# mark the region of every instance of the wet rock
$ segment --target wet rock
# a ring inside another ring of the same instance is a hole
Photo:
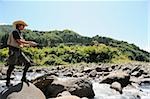
[[[61,70],[65,68],[64,66],[57,66],[56,68],[57,70]]]
[[[84,73],[76,73],[72,76],[75,77],[83,77],[84,75]]]
[[[121,65],[115,64],[113,65],[109,68],[111,71],[118,70],[121,68]]]
[[[132,74],[131,72],[131,76],[139,77],[140,76],[144,73],[144,70],[140,70],[138,71],[134,71]]]
[[[56,97],[58,94],[64,92],[62,91],[67,91],[71,93],[73,95],[79,96],[80,97],[84,97],[93,98],[95,96],[94,92],[92,88],[92,83],[86,79],[76,78],[71,78],[69,79],[59,79],[55,80],[47,87],[46,96],[49,97]]]
[[[150,78],[150,74],[146,74],[148,75],[142,75],[141,78]]]
[[[68,73],[64,74],[64,76],[71,77],[73,76],[73,73],[71,72],[66,72]]]
[[[96,95],[96,97],[94,98],[99,99],[105,99],[105,96],[109,96],[114,95],[119,95],[121,94],[117,91],[109,87],[111,86],[109,84],[105,84],[93,83],[93,88]],[[104,97],[101,98],[100,96],[104,96]],[[112,98],[115,99],[117,98]],[[98,96],[100,97],[97,97]],[[110,99],[111,99],[111,98],[110,97]]]
[[[89,73],[89,77],[96,77],[97,73],[97,72],[98,71],[94,70]]]
[[[8,68],[2,68],[1,70],[1,74],[4,75],[6,75],[7,71]]]
[[[36,69],[35,72],[37,73],[41,73],[43,71],[40,69]]]
[[[80,98],[76,96],[71,95],[69,96],[63,96],[55,98],[56,99],[80,99]]]
[[[2,78],[2,74],[0,72],[0,81]]]
[[[110,87],[111,88],[116,90],[117,92],[118,90],[121,95],[122,93],[122,89],[121,84],[117,82],[113,82]]]
[[[114,69],[113,70],[116,68],[116,65],[114,65],[110,67],[112,68],[110,69]]]
[[[135,83],[139,83],[140,81],[140,79],[134,76],[131,76],[130,78],[130,82]]]
[[[110,75],[109,74],[109,72],[97,72],[97,76],[98,75],[104,78],[104,76]]]
[[[66,96],[71,95],[71,93],[67,91],[63,91],[63,92],[58,94],[57,97],[62,96]]]
[[[58,96],[58,94],[64,92],[62,91],[67,91],[63,85],[57,84],[51,84],[47,86],[45,92],[43,93],[47,96],[45,97],[52,98],[53,96],[53,98]]]
[[[34,69],[32,68],[27,71],[29,72],[34,72]]]
[[[128,67],[126,67],[122,68],[123,71],[127,71],[130,70],[128,71],[132,70]]]
[[[94,69],[87,67],[86,66],[82,72],[85,73],[89,73]]]
[[[137,66],[131,70],[130,74],[131,74],[136,71],[139,71],[141,69],[139,68],[141,67]]]
[[[122,71],[114,71],[116,72],[112,72],[101,80],[100,83],[104,83],[111,84],[114,82],[119,82],[123,88],[124,87],[127,86],[130,82],[130,80],[129,82],[130,78],[129,74],[126,73]]]
[[[31,81],[32,83],[42,91],[45,92],[48,85],[52,83],[56,78],[57,80],[56,76],[50,74],[46,74],[44,75],[39,77]]]
[[[98,72],[109,72],[109,68],[107,67],[103,68],[101,67],[97,67],[94,69]]]
[[[39,89],[35,86],[33,84],[29,83],[29,85],[25,83],[20,83],[16,85],[12,87],[11,87],[3,93],[1,93],[0,98],[1,99],[31,99],[32,96],[32,99],[46,99],[44,95],[40,89]]]
[[[150,85],[150,78],[144,78],[140,80],[139,84],[142,85]]]
[[[0,80],[6,80],[6,75],[4,75],[0,74]],[[10,79],[15,79],[11,77]]]
[[[42,71],[46,72],[44,73],[49,73],[50,70],[45,68],[42,68]]]

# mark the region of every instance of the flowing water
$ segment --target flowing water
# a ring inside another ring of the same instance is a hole
[[[100,84],[96,82],[93,81],[93,87],[95,94],[95,95],[94,99],[150,99],[150,84],[143,85],[137,88],[131,88],[123,89],[123,94],[120,94],[116,91],[110,88],[110,85],[106,84]],[[22,74],[21,72],[16,72],[15,75],[14,81],[13,79],[12,82],[14,85],[20,82],[20,81]],[[36,73],[28,73],[27,78],[30,80],[40,76],[44,74]],[[1,92],[6,89],[8,88],[6,87],[5,84],[6,81],[4,80],[0,80],[0,92]]]

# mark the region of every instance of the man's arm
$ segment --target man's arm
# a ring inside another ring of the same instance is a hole
[[[21,47],[26,46],[36,46],[38,44],[32,41],[26,41],[26,40],[21,38],[17,31],[13,31],[12,34],[13,32],[13,36],[14,38]]]
[[[16,41],[20,44],[18,45],[29,46],[37,46],[37,43],[36,43],[32,41],[27,41],[23,39],[16,39]]]

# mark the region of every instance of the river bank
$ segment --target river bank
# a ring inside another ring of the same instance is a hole
[[[53,98],[59,96],[57,95],[63,92],[63,90],[67,91],[73,95],[83,98],[82,96],[89,98],[100,99],[149,99],[150,95],[150,64],[148,63],[137,63],[117,64],[102,64],[104,63],[94,64],[95,63],[86,64],[82,63],[84,64],[64,65],[60,66],[44,67],[36,68],[38,67],[31,67],[28,72],[27,78],[37,87],[42,90],[42,91],[48,99],[49,98]],[[22,67],[17,67],[14,71],[12,75],[12,83],[15,85],[19,83],[22,75]],[[0,91],[6,90],[5,81],[7,67],[3,67],[1,68],[0,79]],[[64,83],[64,82],[68,82],[68,84],[75,84],[78,86],[75,90],[78,90],[78,87],[81,87],[81,89],[85,91],[89,91],[90,93],[84,94],[80,92],[76,91],[76,93],[69,91],[72,89],[72,85],[71,87],[65,84]],[[44,77],[50,77],[50,79],[54,80],[47,85],[48,86],[43,86],[42,83],[46,84],[46,80],[43,80]],[[58,92],[55,96],[51,91],[50,88],[53,88],[52,84],[54,84],[59,88],[54,91]],[[88,89],[91,88],[91,90],[84,89],[86,85],[87,87],[88,85]],[[62,86],[63,86],[62,90],[61,88],[57,86],[58,84]],[[51,78],[52,76],[56,76],[53,78]],[[51,92],[51,94],[46,93]],[[90,97],[88,94],[92,95]],[[78,80],[81,79],[83,80]],[[45,89],[48,88],[50,89]]]

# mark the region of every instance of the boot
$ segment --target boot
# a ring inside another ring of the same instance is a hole
[[[13,85],[11,84],[10,83],[10,78],[11,74],[14,69],[14,65],[9,65],[7,72],[6,85],[8,87]]]

